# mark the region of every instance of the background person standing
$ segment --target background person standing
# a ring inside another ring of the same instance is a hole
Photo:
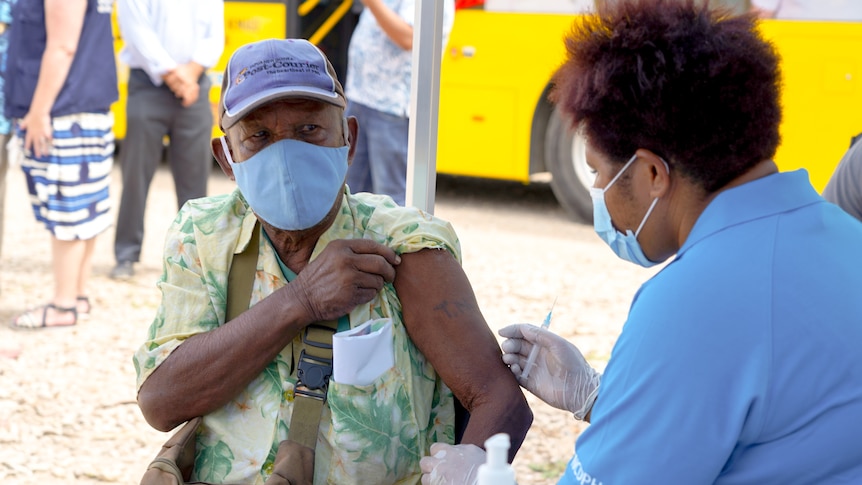
[[[224,47],[224,6],[221,0],[118,0],[119,27],[125,44],[119,58],[130,67],[126,112],[127,132],[121,148],[122,190],[114,247],[117,264],[109,276],[115,279],[128,279],[134,275],[133,263],[139,261],[144,232],[144,216],[149,187],[156,169],[162,158],[164,136],[170,137],[167,156],[171,168],[179,208],[188,200],[205,196],[212,162],[210,143],[213,118],[209,100],[210,81],[205,72],[218,62]]]
[[[114,149],[113,118],[109,106],[118,99],[111,19],[112,0],[18,0],[11,13],[15,21],[10,31],[6,82],[4,86],[5,115],[15,120],[15,134],[24,152],[22,162],[34,215],[51,232],[54,285],[54,295],[50,302],[22,314],[11,322],[14,328],[36,328],[76,324],[79,315],[89,313],[90,305],[86,295],[96,236],[111,226],[109,188]]]
[[[413,29],[415,0],[361,0],[365,8],[360,17],[349,46],[346,85],[348,103],[346,115],[356,117],[360,123],[356,155],[347,175],[347,181],[352,193],[367,192],[389,195],[400,205],[405,204],[409,120],[408,116],[411,92]],[[454,0],[444,0],[443,42],[445,46],[454,22]]]
[[[4,225],[4,216],[6,185],[6,176],[8,169],[9,162],[6,147],[10,137],[11,127],[11,120],[7,119],[2,113],[2,107],[5,103],[3,96],[3,85],[6,69],[6,63],[8,44],[8,33],[11,20],[11,9],[16,0],[0,0],[0,254],[2,254],[2,249]]]
[[[839,206],[862,223],[862,144],[858,135],[854,139],[851,146],[842,158],[822,193],[825,199]]]

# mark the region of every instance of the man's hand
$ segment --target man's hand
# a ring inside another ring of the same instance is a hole
[[[433,443],[430,448],[430,456],[423,457],[420,461],[420,467],[423,474],[421,480],[422,485],[475,485],[478,478],[478,469],[486,460],[486,452],[479,447],[471,444],[451,445],[443,443]]]
[[[53,143],[53,131],[50,114],[48,113],[36,113],[31,110],[19,121],[19,127],[26,131],[24,141],[24,149],[31,151],[34,157],[39,158],[50,153]],[[0,149],[5,149],[5,147],[0,147]]]
[[[579,350],[565,339],[547,330],[528,324],[517,324],[500,329],[498,333],[507,339],[500,345],[504,353],[503,360],[510,368],[522,386],[550,405],[573,413],[576,419],[583,420],[587,417],[596,398],[602,376],[588,364]],[[534,346],[539,346],[538,354],[527,379],[521,378],[522,371]]]
[[[305,307],[311,322],[335,319],[349,312],[356,306],[370,301],[382,288],[385,282],[393,283],[395,276],[395,267],[402,259],[391,248],[370,240],[338,240],[330,242],[319,256],[302,270],[294,281],[284,287]]]
[[[200,87],[198,81],[204,70],[203,66],[193,62],[179,65],[177,67],[163,75],[162,78],[177,98],[181,98],[183,107],[188,107],[198,100],[200,92]]]

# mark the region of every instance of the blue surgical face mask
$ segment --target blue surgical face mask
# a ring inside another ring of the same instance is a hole
[[[289,139],[277,141],[243,162],[233,162],[224,137],[220,138],[226,157],[232,168],[237,185],[251,208],[257,216],[278,229],[293,231],[308,229],[319,223],[330,211],[341,192],[348,166],[347,162],[349,146],[335,147],[326,147]]]
[[[635,154],[622,168],[612,180],[603,188],[590,187],[590,194],[592,199],[594,211],[593,219],[595,231],[610,247],[619,258],[646,267],[650,267],[662,261],[650,261],[643,252],[637,238],[659,199],[654,199],[635,232],[627,229],[625,234],[618,231],[613,225],[610,214],[607,208],[604,195],[620,177],[627,168],[638,158]],[[669,166],[662,160],[665,166],[669,174]]]

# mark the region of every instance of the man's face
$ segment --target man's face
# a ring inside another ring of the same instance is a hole
[[[272,102],[257,109],[228,129],[227,136],[230,142],[234,162],[238,163],[246,160],[268,146],[280,140],[291,139],[328,147],[340,147],[345,145],[342,124],[343,110],[333,105],[317,101],[301,99],[286,99]]]

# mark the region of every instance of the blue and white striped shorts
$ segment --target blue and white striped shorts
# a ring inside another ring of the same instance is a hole
[[[23,154],[21,165],[26,177],[31,204],[36,218],[59,240],[84,240],[91,239],[111,226],[109,191],[114,150],[113,113],[82,113],[52,118],[53,140],[50,154],[35,159],[30,151],[23,151],[24,132],[16,125],[15,133]]]

